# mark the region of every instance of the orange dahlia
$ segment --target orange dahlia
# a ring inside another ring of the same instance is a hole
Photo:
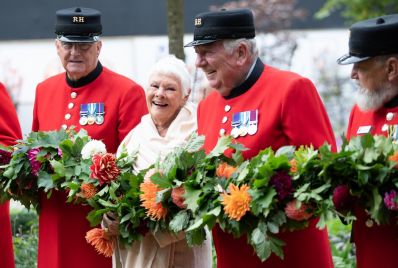
[[[297,166],[297,162],[296,159],[292,159],[289,161],[290,165],[290,172],[292,173],[296,173],[298,170]]]
[[[240,187],[235,185],[231,183],[229,187],[230,194],[225,193],[221,194],[222,200],[222,205],[223,203],[225,213],[227,214],[229,218],[238,221],[245,215],[247,211],[250,211],[250,205],[251,197],[247,190],[251,189],[245,184]]]
[[[185,190],[183,186],[178,186],[180,187],[173,188],[171,194],[172,202],[177,206],[182,209],[185,209],[186,207],[185,203],[184,205],[185,198],[182,196],[185,194]]]
[[[236,171],[237,168],[229,165],[227,163],[223,162],[221,163],[220,163],[216,170],[216,175],[219,177],[224,177],[228,179],[230,178],[232,174]]]
[[[397,152],[393,152],[395,153],[389,157],[389,160],[394,162],[396,163],[395,168],[397,168],[398,170],[398,150]]]
[[[285,208],[285,213],[288,218],[298,221],[307,220],[313,215],[312,211],[312,207],[303,203],[298,207],[297,206],[297,200],[293,200],[288,203],[287,204]]]
[[[83,183],[80,188],[80,193],[82,198],[89,199],[96,195],[96,191],[97,193],[95,186],[93,184],[89,183]]]
[[[104,230],[100,228],[95,228],[93,229],[92,229],[87,232],[85,237],[87,242],[93,246],[94,246],[97,252],[107,257],[111,257],[113,253],[114,248],[114,244],[112,240],[105,230]]]
[[[143,193],[140,195],[141,205],[143,207],[147,210],[147,215],[152,218],[159,220],[165,217],[167,213],[167,209],[159,202],[156,202],[156,197],[157,193],[161,190],[158,186],[150,181],[144,181],[144,182],[140,184],[140,191]]]

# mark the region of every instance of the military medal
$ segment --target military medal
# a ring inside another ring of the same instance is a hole
[[[88,119],[87,114],[88,116],[87,104],[81,104],[80,107],[80,115],[79,124],[83,126],[87,124],[88,123]]]
[[[105,115],[104,108],[104,103],[96,103],[97,108],[96,109],[96,115],[95,122],[98,126],[99,125],[103,124],[104,120],[104,113]]]
[[[397,128],[398,125],[388,125],[388,127],[387,131],[388,137],[392,139],[393,143],[396,143],[398,139],[398,135]]]
[[[248,134],[250,135],[254,135],[257,131],[258,127],[258,110],[251,110],[250,113],[249,119]]]
[[[360,126],[357,131],[357,134],[364,134],[369,133],[372,128],[372,126]]]

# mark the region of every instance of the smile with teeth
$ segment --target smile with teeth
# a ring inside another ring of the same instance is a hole
[[[157,106],[165,107],[169,105],[167,104],[154,101],[152,103]]]

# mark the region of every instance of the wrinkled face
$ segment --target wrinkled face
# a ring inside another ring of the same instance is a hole
[[[226,96],[230,93],[232,89],[240,84],[242,80],[242,78],[237,67],[237,51],[233,50],[230,54],[226,51],[221,40],[212,43],[203,45],[195,46],[194,48],[197,56],[196,61],[196,67],[201,68],[204,72],[208,80],[210,87],[211,87],[219,91],[221,95]]]
[[[180,80],[175,75],[169,74],[154,73],[149,79],[149,85],[146,91],[146,97],[148,109],[151,116],[156,125],[169,126],[176,117],[182,107],[183,107],[187,100],[188,96],[189,95],[185,96]]]
[[[81,78],[86,76],[96,68],[98,62],[98,58],[102,44],[100,40],[94,43],[70,43],[56,40],[57,53],[65,70],[66,70],[68,77],[72,80],[77,80]]]
[[[394,89],[388,81],[386,68],[383,62],[379,61],[375,58],[372,58],[367,60],[360,62],[354,64],[351,75],[351,78],[355,80],[357,85],[358,90],[356,94],[356,101],[360,109],[365,111],[370,110],[375,110],[379,108],[384,104],[390,100],[397,94],[396,89]]]

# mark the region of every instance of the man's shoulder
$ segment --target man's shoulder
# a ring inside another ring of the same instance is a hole
[[[129,78],[123,75],[109,69],[110,68],[103,67],[103,72],[104,76],[111,80],[114,83],[118,83],[130,85],[138,85],[136,82]]]
[[[52,85],[56,84],[58,87],[60,82],[64,82],[66,81],[65,72],[64,72],[52,76],[44,80],[38,84],[38,88],[47,88],[52,87]]]

